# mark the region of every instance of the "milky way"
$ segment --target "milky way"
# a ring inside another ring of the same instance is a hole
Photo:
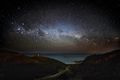
[[[34,4],[30,3],[29,5],[23,5],[12,6],[15,7],[13,11],[11,10],[12,14],[7,13],[6,15],[2,13],[1,14],[1,19],[0,19],[3,23],[7,24],[7,28],[3,28],[2,36],[1,38],[2,46],[12,49],[23,51],[43,51],[62,52],[90,52],[88,53],[95,52],[100,52],[109,50],[119,48],[120,37],[120,33],[118,27],[117,20],[113,18],[112,13],[106,8],[105,10],[98,6],[94,6],[97,4],[88,3],[76,2],[65,2],[67,3],[61,2],[48,2],[41,1],[36,2],[34,1],[33,0]],[[2,25],[2,26],[6,26],[6,25]],[[4,21],[1,20],[4,19]],[[8,17],[3,17],[6,16]]]

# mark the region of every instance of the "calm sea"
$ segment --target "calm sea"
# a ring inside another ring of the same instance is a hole
[[[67,64],[74,64],[75,62],[73,61],[81,61],[85,59],[88,55],[74,54],[39,54],[42,56],[48,57],[54,59],[55,59]]]

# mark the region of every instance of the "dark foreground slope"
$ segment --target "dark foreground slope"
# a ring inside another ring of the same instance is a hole
[[[120,80],[120,50],[115,50],[115,51],[104,53],[106,54],[93,55],[89,56],[80,64],[66,65],[58,61],[44,57],[29,57],[18,53],[12,52],[6,52],[4,51],[0,53],[0,80],[34,80],[32,79],[39,80]]]
[[[116,51],[109,52],[104,54],[94,55],[89,56],[80,64],[76,66],[74,66],[72,70],[74,74],[74,77],[79,78],[77,79],[82,78],[82,80],[120,80],[120,50],[114,50]]]
[[[60,70],[64,68],[65,68],[65,64],[64,64],[61,62],[51,59],[50,59],[46,57],[36,57],[38,56],[34,57],[29,57],[19,53],[8,51],[0,51],[0,80],[33,80],[33,79],[42,77],[48,75],[54,74],[58,72]]]
[[[63,71],[67,71],[65,73],[57,78],[55,78],[55,77],[51,79],[52,78],[48,79],[49,78],[43,80],[120,80],[120,50],[114,50],[116,51],[108,52],[103,54],[95,55],[88,56],[82,63],[78,64],[74,64],[68,65],[69,66],[65,68],[67,69]],[[54,76],[53,74],[52,76]]]

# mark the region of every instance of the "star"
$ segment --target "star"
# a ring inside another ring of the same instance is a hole
[[[24,26],[26,24],[24,23],[20,23]]]
[[[0,16],[0,34],[1,38],[5,44],[4,46],[12,48],[18,50],[27,50],[50,51],[67,51],[72,52],[70,51],[77,52],[94,52],[98,51],[107,50],[109,47],[109,50],[117,48],[119,48],[120,35],[119,26],[119,13],[116,13],[115,9],[113,9],[113,6],[106,5],[102,5],[100,6],[91,2],[89,3],[84,2],[75,0],[68,2],[65,1],[65,3],[61,1],[61,3],[55,2],[45,3],[47,2],[41,1],[41,0],[37,2],[33,0],[34,1],[30,1],[30,3],[26,2],[25,3],[17,1],[17,5],[16,5],[11,2],[11,6],[10,6],[6,8],[1,8],[0,13],[1,17]],[[1,18],[3,15],[6,17],[2,18]],[[11,43],[12,45],[8,44]]]
[[[117,40],[120,39],[120,37],[116,37],[113,39]]]
[[[21,8],[22,7],[18,6],[17,9],[20,10]]]
[[[80,38],[82,37],[79,35],[75,34],[75,38],[81,39]]]
[[[108,42],[112,41],[108,39],[107,42]]]

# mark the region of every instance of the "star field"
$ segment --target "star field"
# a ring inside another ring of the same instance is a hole
[[[116,14],[114,7],[109,7],[110,3],[108,5],[104,5],[104,2],[97,6],[98,2],[91,2],[87,1],[85,2],[81,0],[80,2],[74,1],[62,1],[58,2],[54,1],[53,2],[47,1],[48,2],[42,1],[25,2],[23,1],[19,2],[15,5],[12,5],[12,3],[8,4],[11,6],[8,11],[6,8],[1,9],[1,17],[0,15],[1,28],[2,32],[1,33],[1,42],[3,47],[22,51],[32,51],[61,52],[85,52],[89,53],[98,52],[102,52],[107,51],[113,49],[120,48],[120,40],[119,23],[119,19]]]

